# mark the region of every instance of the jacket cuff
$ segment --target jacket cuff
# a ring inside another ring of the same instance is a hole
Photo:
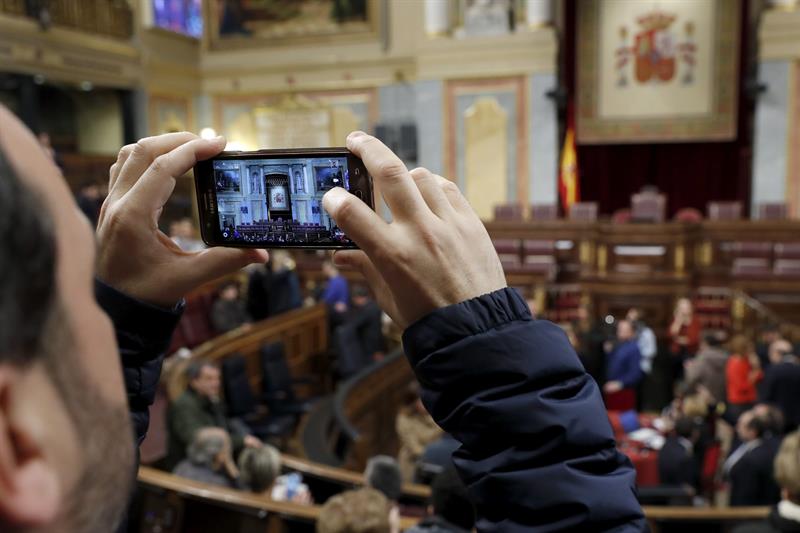
[[[143,346],[143,353],[151,355],[154,360],[169,344],[175,329],[183,313],[185,301],[181,301],[173,309],[167,309],[143,302],[125,294],[95,278],[95,296],[98,303],[112,321],[118,336],[123,335],[135,336],[139,342],[150,346]]]
[[[437,309],[408,327],[403,334],[403,347],[413,366],[427,355],[461,340],[496,328],[515,321],[532,321],[533,317],[527,303],[516,289],[505,288],[460,303]]]

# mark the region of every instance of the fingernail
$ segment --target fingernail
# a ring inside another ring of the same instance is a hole
[[[214,137],[211,141],[216,144],[221,144],[225,143],[225,137],[221,135]]]

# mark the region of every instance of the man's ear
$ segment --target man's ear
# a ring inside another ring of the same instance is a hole
[[[0,522],[17,526],[35,527],[49,523],[55,518],[61,505],[62,493],[57,472],[45,457],[41,442],[37,442],[34,433],[23,422],[24,417],[17,416],[20,407],[14,403],[20,401],[20,376],[23,371],[6,364],[0,364]]]

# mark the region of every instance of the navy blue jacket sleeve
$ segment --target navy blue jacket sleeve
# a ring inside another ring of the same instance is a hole
[[[134,299],[97,280],[95,280],[95,293],[98,303],[113,322],[118,344],[130,412],[137,446],[143,441],[149,425],[149,408],[154,400],[160,375],[163,358],[169,346],[172,335],[182,313],[183,303],[171,310],[156,307]]]
[[[435,311],[409,327],[403,335],[404,349],[421,384],[423,402],[438,424],[463,444],[452,458],[477,507],[479,531],[641,531],[647,528],[635,492],[635,473],[628,459],[616,450],[614,438],[597,385],[586,373],[562,330],[549,322],[534,320],[523,298],[514,289],[506,289]]]

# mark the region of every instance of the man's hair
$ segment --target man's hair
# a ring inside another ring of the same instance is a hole
[[[384,455],[379,455],[371,458],[368,462],[364,474],[367,486],[375,489],[379,491],[392,501],[397,501],[402,493],[402,478],[398,462],[392,457]]]
[[[317,533],[390,533],[391,529],[389,518],[391,507],[386,497],[375,489],[367,488],[362,488],[357,490],[347,491],[330,498],[322,508],[317,523]]]
[[[204,368],[209,367],[216,369],[218,367],[213,363],[206,359],[197,359],[199,360],[191,361],[187,366],[185,372],[186,377],[188,382],[194,381],[196,379],[200,376]]]
[[[281,465],[281,461],[280,452],[274,447],[265,443],[261,448],[248,448],[243,451],[239,457],[238,464],[241,476],[241,481],[252,491],[258,493],[262,493],[271,486],[280,473]]]
[[[762,423],[764,427],[764,432],[774,435],[780,435],[783,433],[785,426],[785,416],[781,409],[771,404],[759,404],[754,409],[754,418],[758,418]]]
[[[434,480],[431,487],[431,503],[435,514],[453,524],[467,530],[472,530],[475,523],[475,512],[474,507],[468,496],[467,490],[454,468],[450,467],[440,473]]]
[[[778,484],[789,493],[789,498],[795,503],[800,503],[800,431],[795,431],[784,438],[774,462],[774,472],[775,478]]]
[[[716,334],[707,334],[704,338],[704,342],[710,347],[719,347],[724,344],[723,340]]]
[[[213,467],[216,457],[225,449],[226,443],[226,437],[221,428],[211,427],[198,429],[195,433],[192,441],[187,448],[187,458],[194,464],[202,466]]]
[[[56,302],[55,274],[56,266],[56,249],[52,219],[49,211],[28,187],[22,183],[0,151],[0,240],[0,363],[28,364],[40,358],[41,342],[47,335],[47,324]]]
[[[759,416],[757,413],[753,412],[751,417],[749,421],[747,422],[746,427],[755,433],[757,438],[761,438],[769,429],[768,424],[766,417]]]

